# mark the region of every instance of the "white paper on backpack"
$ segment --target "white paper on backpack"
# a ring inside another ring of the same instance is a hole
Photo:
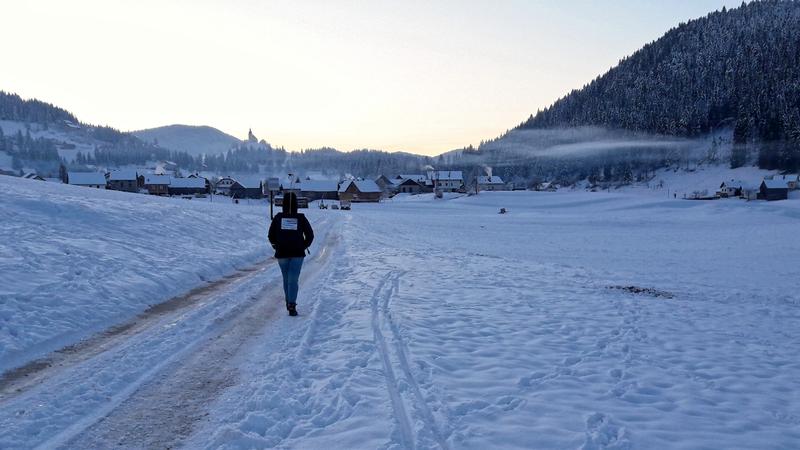
[[[298,228],[298,219],[294,218],[282,218],[281,223],[281,229],[284,230],[297,230]]]

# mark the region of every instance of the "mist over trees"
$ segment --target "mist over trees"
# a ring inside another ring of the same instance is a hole
[[[758,166],[768,169],[797,170],[800,166],[800,2],[788,0],[755,1],[732,10],[723,10],[680,25],[620,62],[617,66],[579,90],[574,91],[520,124],[519,129],[535,129],[592,125],[667,135],[694,137],[725,127],[732,128],[736,149],[729,163],[734,167],[746,164],[750,153],[756,153]]]

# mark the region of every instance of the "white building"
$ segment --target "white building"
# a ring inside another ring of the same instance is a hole
[[[749,186],[740,180],[735,180],[731,179],[721,183],[719,191],[717,193],[718,196],[724,198],[734,197],[738,197],[742,195],[744,190]]]
[[[478,189],[484,191],[504,191],[509,190],[507,184],[503,181],[501,177],[497,176],[478,176],[477,179]]]
[[[455,192],[463,189],[464,187],[463,175],[461,171],[428,171],[428,178],[434,183],[434,189],[443,192]]]

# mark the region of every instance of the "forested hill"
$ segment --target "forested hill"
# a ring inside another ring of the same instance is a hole
[[[60,121],[78,122],[75,116],[63,109],[48,103],[33,99],[29,100],[24,100],[18,95],[0,91],[0,120],[7,120],[32,123],[52,123]]]
[[[742,145],[749,144],[757,155],[759,165],[766,168],[797,169],[800,164],[800,2],[792,0],[767,0],[745,4],[735,9],[719,11],[678,26],[622,61],[616,66],[581,89],[572,92],[521,124],[520,129],[586,126],[599,126],[686,137],[696,136],[724,126],[734,127],[734,142]],[[742,154],[737,162],[735,154],[731,164],[745,163],[746,155]]]

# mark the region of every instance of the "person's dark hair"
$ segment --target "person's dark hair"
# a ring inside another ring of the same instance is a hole
[[[289,192],[284,194],[282,205],[284,215],[285,214],[297,214],[298,209],[297,200],[296,194],[292,192]]]

